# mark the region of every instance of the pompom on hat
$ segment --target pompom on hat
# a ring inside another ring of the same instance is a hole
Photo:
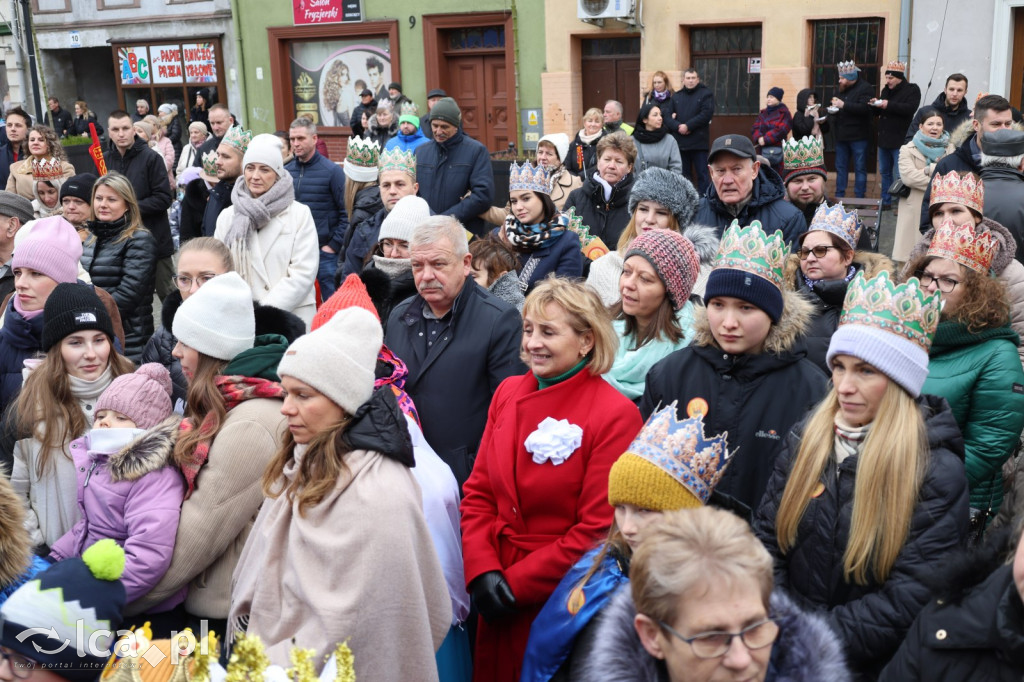
[[[112,321],[106,308],[90,285],[77,283],[60,283],[51,292],[44,305],[42,339],[41,349],[45,352],[71,334],[83,331],[95,330],[106,334],[111,341],[115,338]]]
[[[253,347],[255,340],[255,316],[250,287],[236,271],[214,277],[183,302],[175,314],[172,326],[172,334],[185,345],[207,356],[226,361],[232,360],[240,353]]]
[[[647,260],[655,270],[663,284],[674,310],[679,311],[688,300],[699,274],[700,262],[694,246],[690,240],[675,231],[667,230],[651,230],[642,234],[633,241],[624,257],[624,261],[635,255],[640,256]]]
[[[714,268],[708,278],[704,296],[705,303],[718,296],[738,298],[756,306],[769,315],[774,324],[778,322],[783,312],[783,300],[782,293],[784,264],[789,252],[782,231],[778,230],[770,235],[762,230],[760,222],[755,220],[749,226],[741,227],[735,219],[731,226],[724,232],[714,264]]]
[[[341,287],[325,301],[317,311],[310,326],[310,331],[315,331],[324,325],[336,314],[342,310],[352,307],[360,307],[372,313],[380,321],[379,315],[366,288],[358,274],[352,273],[346,277]]]
[[[95,413],[104,410],[113,410],[131,419],[139,429],[151,429],[172,414],[171,398],[173,387],[170,375],[166,367],[159,363],[147,363],[142,365],[133,373],[119,376],[107,387],[96,402]]]
[[[44,274],[59,283],[72,283],[78,281],[79,263],[82,256],[82,242],[75,228],[63,216],[51,216],[36,221],[25,238],[17,244],[12,261],[12,268],[28,268]]]
[[[96,680],[103,669],[114,640],[114,633],[120,626],[126,598],[125,588],[120,579],[125,565],[125,552],[113,539],[103,539],[86,549],[81,556],[55,563],[18,588],[0,608],[0,644],[16,653],[60,671],[59,676],[72,680]]]
[[[888,273],[884,272],[868,280],[861,271],[850,282],[836,332],[832,336],[826,358],[828,363],[837,355],[850,355],[871,364],[916,398],[928,375],[928,355],[940,316],[940,295],[929,296],[922,288],[917,277],[898,285],[891,282]]]
[[[318,329],[299,338],[289,346],[278,366],[278,375],[292,377],[314,388],[352,416],[370,397],[374,389],[376,360],[383,344],[383,331],[379,321],[375,315],[360,307],[350,307],[338,312]]]
[[[699,507],[706,505],[715,487],[721,479],[729,460],[727,433],[708,438],[704,436],[703,414],[679,422],[676,416],[676,402],[653,413],[626,451],[612,466],[609,476],[609,505],[629,504],[649,510],[664,511]]]
[[[674,216],[680,229],[684,229],[692,223],[699,207],[700,197],[691,182],[681,175],[661,168],[651,167],[636,176],[628,201],[628,212],[632,216],[638,204],[643,201],[651,201],[667,208]]]

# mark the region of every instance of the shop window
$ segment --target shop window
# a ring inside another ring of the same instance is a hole
[[[360,101],[359,94],[364,88],[370,89],[378,101],[388,96],[388,84],[394,80],[389,41],[387,37],[292,41],[289,46],[293,117],[308,116],[318,125],[333,126],[349,126],[351,114]]]
[[[756,115],[760,109],[760,65],[762,38],[761,26],[739,26],[735,27],[691,28],[690,36],[692,64],[700,76],[702,83],[714,91],[717,115]]]

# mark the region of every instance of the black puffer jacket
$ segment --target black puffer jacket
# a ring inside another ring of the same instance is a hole
[[[772,326],[761,354],[735,356],[724,353],[715,343],[703,308],[698,309],[695,322],[696,332],[692,345],[671,354],[650,369],[639,408],[645,420],[659,407],[676,401],[680,418],[685,418],[694,404],[705,404],[704,423],[706,433],[729,433],[729,446],[735,453],[725,474],[714,491],[719,502],[749,517],[760,501],[785,435],[827,392],[827,376],[807,359],[802,337],[810,320],[811,306],[793,291],[784,291],[784,312],[778,322]]]
[[[349,216],[349,227],[346,233],[344,245],[340,258],[340,264],[344,264],[348,259],[348,252],[356,235],[359,231],[361,224],[371,219],[384,207],[380,197],[380,188],[377,184],[360,189],[357,193],[353,202],[352,212]],[[362,253],[353,254],[361,262],[370,251],[361,246]],[[373,234],[374,242],[365,242],[371,244],[376,244],[376,234]],[[343,268],[339,267],[338,272],[342,272]]]
[[[175,289],[163,301],[161,309],[161,325],[146,344],[142,354],[142,363],[156,362],[165,366],[170,373],[173,385],[172,402],[185,399],[187,391],[187,379],[183,373],[179,360],[173,357],[172,352],[177,342],[172,332],[174,316],[183,301],[180,292]],[[289,344],[306,332],[305,323],[293,313],[269,306],[263,306],[254,302],[256,336],[279,335],[285,337]]]
[[[174,248],[167,211],[173,203],[173,197],[163,156],[150,148],[146,142],[136,136],[133,146],[122,156],[111,141],[104,158],[108,171],[116,171],[126,176],[132,184],[138,201],[142,224],[149,230],[154,241],[155,256],[157,260],[169,257],[173,254]],[[109,287],[99,284],[109,291]]]
[[[386,333],[389,318],[393,308],[406,299],[414,296],[417,292],[411,269],[393,278],[377,268],[374,262],[370,261],[367,265],[359,274],[376,309]]]
[[[576,215],[582,217],[583,224],[590,228],[590,234],[599,237],[611,249],[615,249],[619,238],[631,218],[628,208],[629,196],[636,176],[631,171],[614,186],[609,200],[605,202],[603,185],[594,178],[593,173],[581,186],[570,193],[564,206],[564,212],[574,207]]]
[[[876,93],[875,87],[868,83],[863,78],[859,78],[854,84],[844,91],[838,92],[837,97],[845,103],[838,113],[830,115],[834,128],[835,140],[840,141],[854,141],[870,139],[873,114],[872,109],[868,102]]]
[[[349,231],[350,240],[345,251],[343,265],[336,275],[336,281],[339,287],[342,280],[350,274],[361,272],[366,257],[374,248],[378,242],[379,232],[384,219],[389,212],[382,206],[378,211],[358,224],[352,223],[353,227]]]
[[[964,447],[962,435],[945,399],[923,394],[917,401],[923,416],[931,454],[906,541],[887,579],[882,585],[872,579],[867,586],[848,583],[843,577],[843,556],[849,538],[858,455],[847,457],[836,469],[834,458],[820,481],[825,490],[810,502],[800,522],[795,546],[784,555],[779,548],[775,530],[775,521],[790,470],[800,446],[803,424],[793,429],[775,463],[775,468],[753,524],[755,532],[776,560],[776,586],[785,590],[803,607],[826,611],[831,624],[844,643],[850,668],[872,680],[898,648],[914,619],[929,599],[929,589],[922,581],[924,574],[942,564],[965,540],[968,524],[968,488],[964,466]]]
[[[807,223],[801,211],[785,199],[786,193],[782,180],[778,174],[766,166],[762,166],[758,177],[754,182],[750,201],[734,216],[720,199],[714,185],[710,184],[701,200],[694,223],[716,227],[719,238],[734,220],[739,220],[741,226],[745,226],[756,220],[760,221],[763,228],[770,233],[781,229],[787,243],[793,248],[799,235],[805,232]]]
[[[92,236],[83,246],[82,265],[89,274],[93,284],[106,290],[114,299],[120,312],[125,333],[125,355],[135,362],[139,362],[144,346],[154,332],[152,303],[155,289],[155,270],[157,258],[157,247],[152,234],[146,229],[137,230],[131,238],[118,242],[122,229],[120,225],[95,221],[88,224]]]

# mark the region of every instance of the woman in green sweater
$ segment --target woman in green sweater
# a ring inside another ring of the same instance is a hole
[[[970,223],[958,226],[950,220],[941,224],[934,232],[927,252],[908,263],[905,273],[915,274],[928,292],[941,291],[942,315],[930,353],[929,374],[921,392],[946,397],[964,437],[966,474],[968,478],[973,519],[985,523],[998,511],[1003,495],[1002,464],[1013,452],[1024,424],[1024,375],[1017,349],[1020,340],[1009,324],[1009,303],[1005,285],[991,273],[992,260],[1000,245],[990,231],[977,231]]]

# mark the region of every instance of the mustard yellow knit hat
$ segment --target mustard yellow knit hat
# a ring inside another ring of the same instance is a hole
[[[676,402],[652,415],[627,450],[612,466],[609,477],[609,501],[610,505],[629,504],[646,509],[660,511],[699,507],[705,505],[724,472],[730,455],[727,451],[727,432],[711,438],[704,438],[702,415],[679,422],[676,417]]]

